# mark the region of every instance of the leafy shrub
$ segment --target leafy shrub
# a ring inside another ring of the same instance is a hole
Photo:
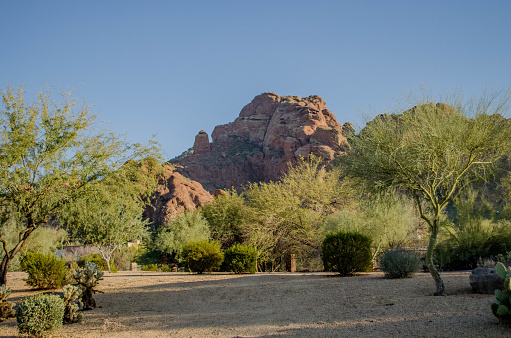
[[[223,270],[227,271],[231,271],[239,274],[244,272],[255,273],[256,271],[257,255],[257,251],[252,247],[246,245],[242,245],[238,244],[231,247],[224,252],[224,257]]]
[[[33,288],[46,289],[54,289],[59,288],[66,283],[68,272],[65,261],[56,257],[55,255],[51,254],[45,255],[41,253],[28,253],[22,258],[21,265],[22,270],[28,273],[28,278],[24,281]]]
[[[355,272],[364,272],[372,270],[372,262],[371,239],[364,235],[358,233],[342,231],[337,233],[328,234],[322,244],[322,258],[325,270],[337,272],[342,275],[349,275]]]
[[[185,265],[189,270],[200,274],[204,272],[210,272],[219,268],[224,260],[224,256],[221,250],[221,246],[219,243],[211,241],[198,241],[196,242],[192,242],[184,246],[182,250],[182,258]]]
[[[104,271],[108,271],[108,266],[99,253],[95,253],[87,255],[80,257],[80,258],[77,262],[77,263],[80,268],[84,268],[85,266],[85,262],[90,262],[94,263],[98,266],[100,270]],[[114,266],[114,262],[110,262],[112,272],[115,273],[119,270]]]
[[[507,268],[501,263],[496,264],[496,272],[500,277],[504,279],[504,286],[505,290],[503,292],[499,289],[495,289],[496,302],[491,305],[491,309],[493,314],[498,318],[501,323],[511,323],[511,268]]]
[[[391,249],[384,252],[379,258],[378,264],[381,269],[385,274],[386,278],[410,278],[415,273],[419,271],[421,267],[421,260],[415,252],[398,248],[396,249]]]
[[[157,264],[149,264],[147,265],[143,265],[141,268],[142,271],[158,271],[158,267]]]
[[[44,294],[37,294],[39,295],[32,296],[23,301],[19,306],[16,312],[16,317],[18,325],[18,330],[20,334],[27,334],[31,336],[44,336],[62,327],[65,307],[62,298],[56,295]]]
[[[208,240],[210,237],[209,225],[206,219],[198,212],[185,212],[185,213],[175,218],[159,229],[154,242],[154,248],[158,251],[162,253],[171,255],[179,260],[183,246],[192,241],[197,241]]]
[[[172,272],[172,268],[169,266],[165,264],[162,264],[158,270],[162,272]]]
[[[479,261],[487,260],[500,255],[505,255],[511,248],[511,235],[510,231],[511,225],[508,221],[502,221],[496,222],[491,220],[479,219],[472,219],[462,225],[458,224],[447,227],[448,235],[435,249],[435,264],[439,266],[441,270],[464,270],[476,268]]]

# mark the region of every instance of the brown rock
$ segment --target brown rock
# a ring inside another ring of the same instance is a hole
[[[328,162],[350,149],[342,127],[330,111],[326,109],[326,104],[320,97],[315,95],[304,98],[293,96],[281,97],[273,93],[264,93],[257,96],[241,110],[239,116],[234,122],[216,127],[212,134],[212,144],[203,139],[207,134],[200,132],[195,141],[193,155],[184,154],[171,162],[176,165],[176,170],[188,177],[199,182],[208,190],[238,188],[250,182],[277,180],[287,168],[288,162],[294,163],[300,157],[306,157],[312,154],[323,157]]]
[[[163,177],[159,181],[158,187],[151,197],[152,206],[147,207],[144,214],[156,227],[164,224],[170,219],[182,213],[186,210],[196,210],[196,208],[212,200],[211,194],[204,189],[200,183],[187,179],[177,172],[174,171],[172,166],[166,165],[164,169]]]
[[[196,135],[195,140],[193,147],[193,153],[196,154],[208,154],[211,152],[211,148],[208,134],[203,130],[202,130]]]

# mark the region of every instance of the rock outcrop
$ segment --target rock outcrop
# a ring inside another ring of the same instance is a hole
[[[173,170],[173,166],[165,165],[163,169],[162,177],[159,181],[158,187],[151,197],[151,205],[146,208],[144,212],[144,217],[148,218],[155,227],[165,224],[169,220],[182,213],[186,210],[196,210],[196,208],[205,204],[213,199],[212,195],[204,189],[200,183],[188,179]]]
[[[474,293],[487,294],[493,294],[496,289],[502,290],[504,287],[504,279],[503,279],[497,275],[495,267],[482,266],[474,269],[469,276],[470,284]]]
[[[287,168],[288,162],[294,163],[299,157],[306,157],[312,154],[330,161],[350,148],[343,132],[344,127],[338,123],[335,116],[326,108],[326,104],[320,97],[315,95],[304,98],[293,96],[281,97],[273,93],[264,93],[257,96],[241,110],[239,116],[234,122],[216,127],[212,134],[212,143],[209,143],[208,136],[203,130],[196,137],[193,151],[188,151],[171,162],[176,166],[176,170],[186,176],[201,183],[206,189],[212,192],[216,189],[238,188],[250,182],[277,180]]]

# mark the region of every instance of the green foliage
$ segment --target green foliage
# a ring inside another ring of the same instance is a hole
[[[63,317],[64,323],[70,324],[69,323],[83,322],[84,318],[83,312],[78,312],[81,302],[79,299],[82,293],[82,288],[79,286],[75,286],[70,284],[66,284],[62,289],[63,293],[63,298],[65,307],[64,318]]]
[[[201,274],[205,272],[211,272],[219,269],[224,259],[224,255],[221,250],[221,246],[219,243],[212,241],[199,241],[195,242],[191,242],[185,245],[182,250],[182,261],[188,270]]]
[[[29,253],[24,256],[21,262],[21,266],[22,270],[28,273],[28,278],[24,281],[33,288],[44,289],[55,289],[60,287],[65,284],[68,273],[64,260],[58,258],[52,254],[47,255],[40,253]]]
[[[183,214],[178,216],[159,229],[155,240],[154,241],[154,248],[160,252],[172,255],[177,259],[181,258],[182,247],[193,241],[202,241],[210,239],[210,232],[209,225],[205,218],[198,212],[186,212]]]
[[[346,186],[339,183],[339,170],[328,171],[323,167],[322,159],[312,155],[306,159],[302,158],[294,167],[290,166],[287,173],[277,182],[250,184],[245,191],[247,209],[247,220],[244,226],[244,243],[253,247],[257,250],[259,263],[271,263],[275,269],[274,263],[287,254],[305,251],[316,251],[320,248],[323,237],[323,227],[325,217],[333,212],[335,208],[346,203]]]
[[[413,276],[413,274],[419,271],[422,265],[420,258],[414,251],[398,248],[394,249],[389,249],[379,256],[378,265],[387,278],[409,278]]]
[[[344,231],[361,233],[371,238],[375,257],[382,250],[403,245],[417,239],[416,231],[420,220],[411,201],[401,194],[391,191],[387,191],[368,197],[360,197],[358,205],[353,210],[341,209],[329,216],[325,220],[325,233]]]
[[[322,244],[322,258],[325,270],[337,272],[342,275],[349,275],[355,272],[363,272],[372,271],[372,262],[371,239],[363,234],[342,231],[337,233],[328,234]]]
[[[56,229],[52,227],[40,226],[35,230],[27,240],[24,246],[20,249],[18,254],[11,259],[9,266],[9,271],[21,271],[21,258],[30,252],[37,252],[45,254],[52,254],[62,247],[67,237],[67,232],[62,229]],[[0,238],[6,241],[6,248],[14,248],[19,240],[19,233],[22,229],[22,225],[18,225],[13,219],[12,222],[7,222],[0,226]],[[0,253],[0,261],[5,255],[3,249]]]
[[[77,285],[81,287],[83,292],[82,295],[81,300],[83,304],[83,308],[86,310],[92,309],[96,307],[96,303],[93,297],[93,293],[99,292],[94,289],[99,282],[99,281],[103,279],[104,272],[100,270],[98,265],[92,262],[86,261],[83,269],[76,269],[73,275]]]
[[[221,195],[216,198],[210,203],[204,205],[200,210],[210,226],[212,238],[222,244],[222,248],[228,248],[236,244],[240,244],[243,240],[243,224],[246,219],[246,214],[243,197],[234,190],[223,191]]]
[[[147,265],[143,265],[141,268],[142,271],[158,271],[158,267],[157,264],[149,264]]]
[[[58,215],[83,194],[87,194],[94,190],[90,188],[114,175],[130,159],[157,153],[158,149],[152,144],[148,146],[137,144],[132,145],[116,135],[93,127],[95,118],[86,105],[79,106],[69,93],[63,93],[57,98],[50,92],[42,92],[31,102],[26,101],[26,92],[23,87],[13,88],[10,84],[6,90],[0,90],[1,101],[0,114],[0,138],[1,142],[0,171],[1,218],[5,219],[6,214],[12,215],[18,227],[18,236],[12,246],[1,246],[4,252],[0,273],[0,285],[6,282],[8,267],[11,261],[20,251],[36,229],[50,220],[53,215]]]
[[[16,317],[18,325],[18,330],[20,334],[26,334],[37,337],[46,336],[62,327],[65,308],[64,301],[58,295],[42,294],[38,294],[25,299],[19,306],[16,312]]]
[[[256,273],[257,256],[257,252],[254,248],[244,245],[237,244],[232,247],[228,249],[224,252],[224,262],[222,267],[224,271],[234,272],[240,274],[245,272],[252,273]]]
[[[403,108],[398,108],[398,114],[380,115],[367,125],[352,141],[352,150],[342,158],[341,167],[350,175],[372,188],[393,187],[407,192],[415,201],[422,219],[426,222],[429,228],[430,240],[426,257],[426,265],[436,283],[436,295],[444,295],[444,284],[434,264],[433,257],[439,230],[441,214],[459,193],[472,182],[482,177],[489,177],[494,169],[494,164],[509,152],[511,145],[511,124],[499,114],[507,112],[510,92],[506,92],[501,95],[493,93],[485,93],[478,99],[464,103],[459,95],[445,98],[447,104],[436,104],[430,97],[418,98],[412,97],[408,106],[413,108],[401,114]]]
[[[501,323],[511,323],[511,268],[507,268],[501,263],[496,264],[496,272],[500,277],[504,279],[504,290],[502,291],[496,288],[495,292],[496,302],[491,304],[491,309],[493,314],[498,318]]]
[[[92,253],[87,255],[81,256],[77,263],[80,268],[85,268],[85,264],[86,262],[90,262],[94,263],[98,266],[100,270],[104,271],[108,271],[108,265],[99,253]],[[110,261],[110,268],[111,272],[116,273],[118,270],[115,266],[113,261]]]

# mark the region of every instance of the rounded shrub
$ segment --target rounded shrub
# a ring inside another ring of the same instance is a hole
[[[201,273],[214,271],[219,269],[224,259],[224,256],[221,250],[221,246],[219,243],[212,241],[199,241],[195,242],[191,242],[182,247],[182,259],[186,268],[193,272]]]
[[[355,272],[365,272],[372,271],[372,262],[371,239],[364,235],[354,232],[342,232],[328,234],[322,244],[322,258],[325,271],[330,271],[337,272],[342,275],[349,275]]]
[[[62,327],[65,308],[64,302],[62,298],[56,295],[44,294],[37,294],[39,295],[32,296],[23,301],[19,306],[16,312],[16,318],[18,325],[18,330],[20,334],[26,334],[30,336],[40,337],[48,334]]]
[[[224,253],[224,259],[223,268],[225,271],[234,272],[239,274],[244,273],[256,273],[257,255],[257,251],[252,247],[245,245],[237,244],[228,249]]]
[[[52,254],[45,255],[37,252],[28,253],[22,258],[21,265],[22,271],[28,272],[28,278],[24,281],[33,288],[46,289],[54,289],[59,288],[65,284],[68,273],[65,260],[59,258]]]
[[[390,249],[386,251],[379,257],[378,264],[381,269],[387,278],[410,278],[412,275],[420,270],[422,265],[420,258],[414,251],[397,248],[395,249]]]

